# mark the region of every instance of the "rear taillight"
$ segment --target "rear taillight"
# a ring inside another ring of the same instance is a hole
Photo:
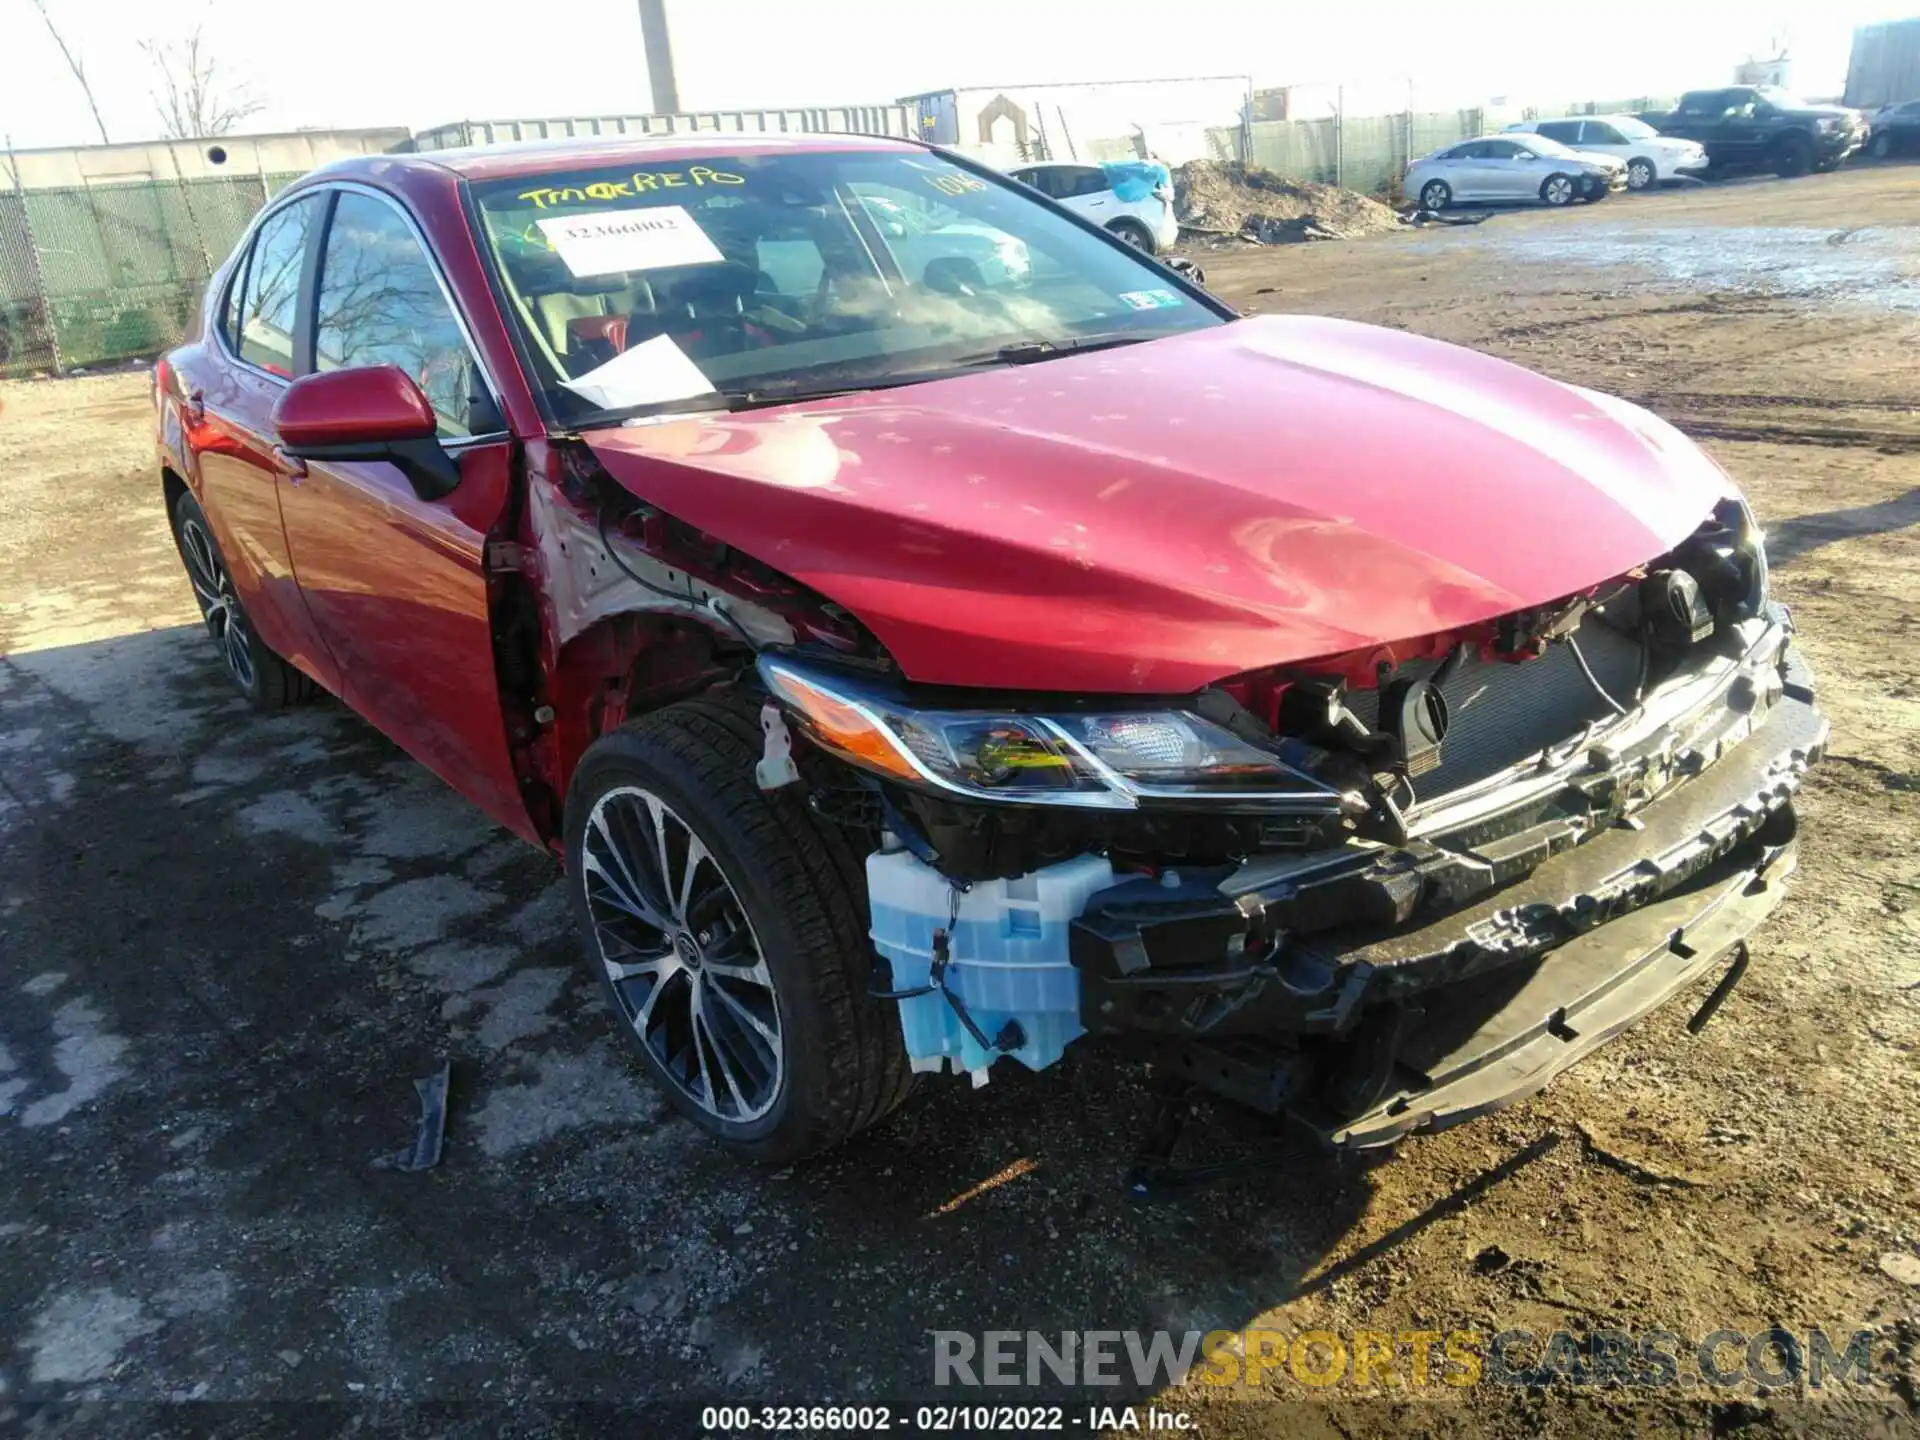
[[[164,356],[155,362],[153,373],[153,398],[156,406],[160,404],[170,385],[170,370]]]

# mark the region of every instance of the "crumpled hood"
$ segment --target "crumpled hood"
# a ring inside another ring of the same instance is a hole
[[[861,618],[914,681],[1014,689],[1181,694],[1242,671],[1451,630],[1580,591],[1665,552],[1692,531],[1729,487],[1720,469],[1669,425],[1625,402],[1570,387],[1484,355],[1392,330],[1308,316],[1250,319],[1139,345],[814,403],[589,432],[585,438],[610,473],[637,496],[805,583]]]

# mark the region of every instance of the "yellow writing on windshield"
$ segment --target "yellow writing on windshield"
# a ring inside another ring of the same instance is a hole
[[[575,204],[596,203],[667,189],[719,185],[728,186],[744,184],[744,176],[694,164],[683,171],[667,172],[637,172],[628,180],[594,182],[585,186],[543,187],[520,193],[517,198],[541,210]]]
[[[955,172],[936,175],[930,175],[926,178],[935,189],[949,196],[956,196],[972,192],[984,191],[988,188],[986,182],[980,178]]]

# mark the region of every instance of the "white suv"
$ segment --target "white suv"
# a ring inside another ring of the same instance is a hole
[[[1167,250],[1177,242],[1178,225],[1174,215],[1172,186],[1164,167],[1134,161],[1110,168],[1122,177],[1116,180],[1107,167],[1067,162],[1046,162],[1023,165],[1006,172],[1013,178],[1079,212],[1141,250],[1153,255]],[[1144,172],[1156,170],[1159,178],[1152,184],[1129,172]]]
[[[1581,151],[1613,156],[1626,164],[1628,189],[1645,190],[1661,181],[1679,176],[1697,176],[1708,169],[1708,155],[1698,142],[1664,136],[1635,116],[1617,114],[1530,121],[1507,126],[1506,130],[1536,133]]]

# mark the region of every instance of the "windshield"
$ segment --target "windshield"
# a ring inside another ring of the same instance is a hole
[[[1560,157],[1570,156],[1576,153],[1569,147],[1548,137],[1536,134],[1526,134],[1515,138],[1521,145],[1539,154]]]
[[[1642,140],[1656,137],[1659,133],[1653,127],[1638,119],[1630,116],[1608,117],[1608,122],[1625,137],[1632,140]]]
[[[982,177],[930,153],[848,151],[710,157],[516,178],[474,187],[484,244],[492,255],[536,390],[554,422],[575,428],[679,408],[768,403],[928,379],[979,366],[1023,363],[1079,348],[1144,340],[1225,322],[1222,316],[1162,270],[1094,237],[1010,185]]]

